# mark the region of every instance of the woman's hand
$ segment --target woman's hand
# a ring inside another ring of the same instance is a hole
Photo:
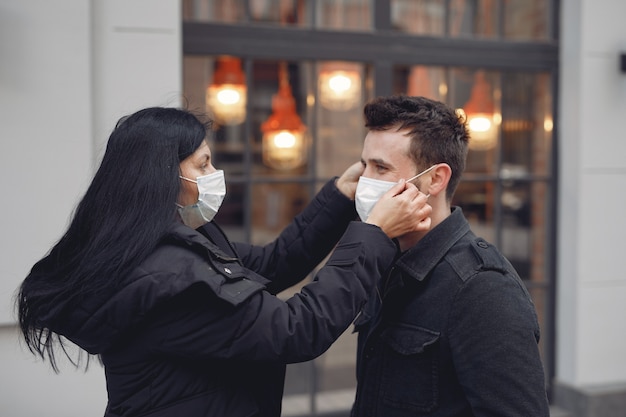
[[[355,199],[355,194],[358,181],[364,170],[364,166],[361,162],[357,162],[349,167],[336,181],[336,185],[339,190],[350,199],[353,200]]]
[[[432,208],[427,202],[429,196],[420,192],[416,186],[401,179],[397,185],[393,186],[390,190],[381,197],[372,210],[366,222],[372,224],[379,226],[390,238],[398,237],[411,232],[422,231],[426,231],[430,229]]]

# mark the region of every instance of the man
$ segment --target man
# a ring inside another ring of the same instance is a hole
[[[496,248],[474,235],[460,207],[451,207],[451,201],[465,166],[469,138],[464,120],[444,104],[421,97],[393,96],[374,100],[366,105],[364,111],[368,131],[362,153],[364,171],[357,187],[356,198],[357,211],[364,221],[370,206],[384,190],[401,178],[413,183],[423,192],[430,195],[428,202],[432,206],[431,227],[428,231],[411,233],[397,238],[401,253],[355,322],[355,329],[358,333],[357,392],[351,417],[464,416],[548,417],[549,413],[542,365],[538,349],[539,328],[535,309],[525,286],[511,265]]]

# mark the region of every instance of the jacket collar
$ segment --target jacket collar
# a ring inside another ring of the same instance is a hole
[[[406,275],[410,276],[421,282],[439,262],[461,237],[470,232],[470,228],[469,224],[465,218],[460,207],[452,207],[450,216],[448,217],[425,235],[417,244],[402,254],[396,262],[396,267],[404,271]]]
[[[212,256],[225,261],[235,261],[239,259],[232,256],[223,251],[220,247],[216,245],[205,236],[198,231],[191,228],[179,222],[173,222],[168,231],[165,240],[167,240],[182,243],[191,247],[196,246],[205,248]]]

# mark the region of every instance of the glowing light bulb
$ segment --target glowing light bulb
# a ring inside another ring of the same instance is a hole
[[[481,116],[479,117],[475,117],[471,118],[468,122],[470,130],[476,132],[486,132],[490,130],[492,124],[490,120],[486,117]]]
[[[236,90],[232,88],[226,87],[217,93],[217,100],[224,105],[233,105],[239,103],[241,99],[240,93]]]
[[[330,89],[337,93],[343,93],[351,89],[352,81],[348,77],[342,74],[338,74],[330,78],[329,85]]]
[[[280,131],[274,138],[274,143],[277,148],[294,148],[296,141],[296,139],[294,135],[288,131]]]
[[[349,70],[321,70],[319,78],[319,95],[322,106],[330,110],[348,110],[353,108],[361,101],[361,77],[358,69],[347,69]],[[350,64],[345,64],[350,68]]]

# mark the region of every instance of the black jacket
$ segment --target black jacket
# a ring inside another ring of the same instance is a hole
[[[178,223],[172,225],[171,232],[158,248],[125,281],[125,285],[110,296],[90,298],[61,321],[53,314],[47,319],[50,327],[92,354],[100,354],[105,367],[108,395],[107,417],[120,416],[279,416],[286,363],[309,360],[323,353],[354,319],[376,281],[390,265],[396,252],[396,246],[378,227],[350,221],[355,215],[353,205],[332,183],[327,184],[314,200],[274,242],[264,247],[230,244],[216,227],[210,223],[200,233]],[[280,300],[265,288],[275,293],[299,281],[327,255],[343,234],[334,252],[312,282],[287,301]]]
[[[355,324],[359,333],[357,375],[358,380],[356,400],[352,412],[352,417],[426,417],[548,417],[549,411],[543,368],[538,347],[539,327],[534,306],[526,287],[507,259],[493,246],[474,235],[460,208],[455,207],[450,215],[396,261],[389,275],[368,302]]]

